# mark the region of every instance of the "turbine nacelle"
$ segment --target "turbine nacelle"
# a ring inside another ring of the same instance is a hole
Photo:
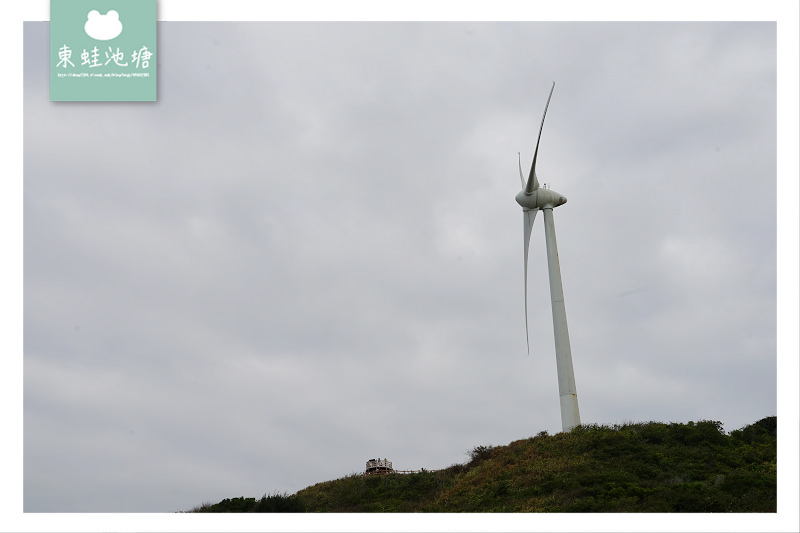
[[[515,198],[518,204],[525,209],[529,210],[538,209],[544,209],[557,207],[566,203],[567,198],[559,193],[550,189],[539,188],[529,193],[524,189],[517,194]]]

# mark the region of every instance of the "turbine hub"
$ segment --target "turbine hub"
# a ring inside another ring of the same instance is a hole
[[[537,200],[539,189],[535,190],[530,193],[526,193],[524,189],[518,193],[515,198],[518,204],[525,209],[538,209]]]

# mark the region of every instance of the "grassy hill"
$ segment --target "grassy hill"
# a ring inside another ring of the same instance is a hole
[[[777,418],[769,417],[726,435],[720,422],[708,421],[681,423],[630,423],[612,426],[583,425],[569,432],[552,435],[543,432],[534,437],[513,442],[506,446],[478,446],[469,452],[470,461],[433,472],[364,476],[354,475],[313,485],[293,494],[264,495],[261,499],[240,497],[197,507],[190,512],[776,512]]]

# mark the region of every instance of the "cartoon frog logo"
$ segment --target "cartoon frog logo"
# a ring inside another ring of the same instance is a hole
[[[106,15],[102,15],[96,10],[91,10],[87,16],[87,20],[84,26],[85,31],[87,35],[96,40],[100,40],[105,41],[113,39],[120,35],[122,31],[122,24],[119,19],[119,15],[117,11],[113,10],[109,10]]]

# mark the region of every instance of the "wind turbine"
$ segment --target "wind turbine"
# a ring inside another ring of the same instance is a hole
[[[527,182],[524,180],[520,158],[518,162],[523,189],[516,196],[516,201],[523,208],[524,250],[524,276],[526,340],[530,353],[530,342],[528,330],[527,278],[528,264],[528,254],[531,231],[537,212],[543,210],[544,218],[547,258],[549,275],[560,403],[562,426],[563,431],[567,431],[580,424],[580,419],[565,308],[553,215],[553,209],[566,203],[566,197],[548,188],[541,188],[535,171],[540,141],[545,118],[555,85],[554,81],[545,107],[531,167]]]

